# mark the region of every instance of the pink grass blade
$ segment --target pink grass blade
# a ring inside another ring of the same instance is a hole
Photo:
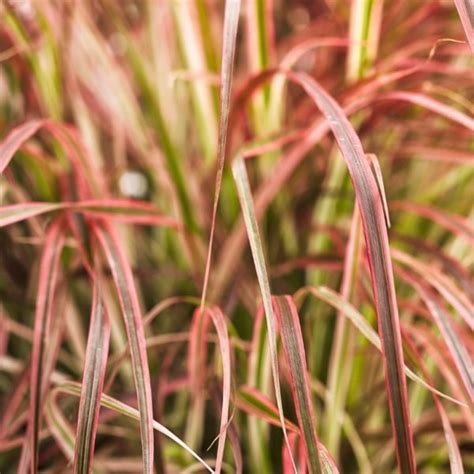
[[[139,302],[133,278],[132,272],[124,251],[115,231],[111,226],[104,222],[101,226],[95,226],[95,232],[105,254],[111,270],[122,310],[130,347],[131,358],[140,414],[140,427],[142,444],[143,472],[149,474],[153,473],[153,415],[151,386],[142,316]]]
[[[467,349],[458,335],[452,323],[448,310],[436,294],[418,281],[415,277],[405,271],[400,269],[399,271],[404,277],[413,287],[421,298],[429,310],[442,335],[457,369],[471,400],[474,400],[474,383],[473,379],[474,373],[474,369],[471,358]]]
[[[275,313],[278,320],[284,350],[289,369],[292,392],[298,420],[303,439],[310,472],[317,473],[323,472],[319,455],[319,444],[317,435],[306,363],[306,358],[303,340],[298,314],[295,306],[290,296],[277,296],[273,298]]]
[[[234,161],[232,168],[246,228],[263,303],[268,331],[268,337],[275,395],[284,438],[289,450],[291,458],[291,450],[288,439],[285,425],[278,366],[277,340],[276,317],[274,313],[271,297],[270,285],[265,260],[262,242],[260,237],[257,220],[248,177],[244,160],[240,155]],[[296,472],[296,466],[293,460],[294,471]]]
[[[24,203],[5,206],[0,206],[0,228],[20,222],[42,214],[62,209],[63,205],[60,203],[34,202],[30,202],[28,203]]]
[[[441,420],[446,441],[450,463],[450,470],[451,474],[464,474],[461,452],[457,442],[455,434],[448,414],[436,393],[432,393],[433,399]],[[404,339],[415,356],[425,379],[432,385],[433,382],[422,356],[418,352],[412,340],[412,334],[404,328],[402,328]],[[416,330],[414,334],[416,336]]]
[[[76,444],[74,456],[74,472],[88,474],[92,471],[95,439],[97,430],[100,406],[100,399],[103,389],[110,337],[110,327],[108,317],[102,296],[99,277],[97,275],[94,285],[91,316],[89,324],[89,333],[85,357],[76,434]]]
[[[0,207],[0,227],[10,225],[42,214],[59,210],[69,210],[83,213],[92,217],[106,217],[122,222],[131,224],[156,225],[179,229],[181,226],[177,220],[173,218],[159,213],[156,207],[146,202],[124,200],[122,199],[105,199],[103,200],[84,200],[76,202],[63,202],[59,203],[37,202],[31,202],[9,205]]]
[[[300,442],[300,439],[298,435],[294,433],[289,433],[289,441],[293,458],[298,460],[297,467],[299,472],[306,472],[306,458],[307,458],[304,446],[304,443]],[[282,470],[283,474],[291,473],[293,468],[291,463],[291,459],[289,449],[287,445],[283,443],[282,456]]]
[[[14,128],[0,144],[0,173],[4,173],[3,172],[10,162],[17,150],[41,128],[44,124],[44,120],[33,120]]]
[[[396,91],[394,92],[388,92],[380,94],[377,98],[377,100],[394,100],[408,102],[412,104],[420,106],[440,115],[443,116],[449,120],[465,127],[469,130],[474,131],[474,120],[462,112],[454,108],[424,94],[414,92],[400,91]]]
[[[398,312],[388,238],[382,202],[375,178],[366,159],[360,140],[339,105],[311,77],[303,73],[290,75],[299,82],[327,119],[337,141],[352,179],[361,216],[368,253],[372,284],[383,350],[387,392],[399,467],[402,472],[412,473],[416,472],[416,464],[412,431],[410,423],[403,355]]]
[[[192,401],[188,417],[187,424],[186,440],[191,446],[195,447],[202,438],[203,428],[203,417],[206,404],[205,383],[207,371],[206,363],[207,349],[207,338],[209,330],[209,315],[208,311],[202,311],[198,308],[194,311],[189,340],[188,363],[189,385]]]
[[[465,218],[459,215],[445,212],[432,206],[406,201],[393,201],[390,206],[394,209],[399,209],[415,213],[425,218],[433,221],[442,226],[454,234],[467,240],[470,244],[474,245],[474,229],[471,223]]]
[[[424,263],[420,260],[409,255],[397,249],[392,249],[392,257],[399,262],[409,267],[417,273],[421,279],[426,281],[442,295],[446,301],[450,303],[467,324],[472,331],[474,328],[474,304],[466,294],[458,288],[448,276],[437,268]]]
[[[59,272],[60,255],[64,244],[64,237],[61,220],[56,220],[48,231],[41,259],[37,294],[33,342],[31,361],[30,388],[30,408],[28,426],[28,442],[23,446],[21,466],[26,458],[30,457],[30,468],[32,472],[36,472],[38,461],[38,437],[44,392],[46,387],[48,375],[45,371],[45,349],[48,343],[49,330],[53,316],[54,298]]]
[[[205,304],[212,256],[212,250],[214,238],[217,210],[221,187],[226,155],[226,148],[231,92],[236,40],[241,0],[226,0],[225,7],[221,72],[220,103],[220,111],[217,155],[218,153],[217,167],[211,224],[202,294],[201,312]]]
[[[224,315],[218,307],[213,307],[208,310],[211,317],[217,333],[222,358],[223,370],[222,408],[221,410],[220,429],[215,469],[216,474],[221,473],[228,424],[229,422],[229,413],[231,389],[231,376],[232,372],[231,365],[231,357],[230,342]]]
[[[455,5],[459,15],[467,39],[472,53],[474,53],[474,8],[472,4],[471,0],[454,0]]]

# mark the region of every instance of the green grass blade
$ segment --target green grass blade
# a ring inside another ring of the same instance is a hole
[[[302,295],[308,293],[324,301],[328,304],[332,306],[351,321],[354,325],[364,336],[378,351],[382,352],[382,345],[379,337],[377,333],[370,325],[360,312],[357,311],[350,303],[345,300],[338,294],[332,290],[326,287],[306,287],[301,289],[295,294],[294,298],[298,301]],[[461,406],[465,406],[464,402],[456,399],[438,390],[429,384],[420,377],[407,366],[405,365],[404,370],[407,377],[426,388],[426,389],[451,402]]]
[[[274,387],[276,400],[283,432],[283,434],[291,456],[291,451],[285,426],[278,366],[276,320],[272,304],[270,287],[262,244],[260,236],[248,177],[243,158],[239,156],[235,159],[232,167],[234,178],[236,184],[251,250],[262,298],[267,324]],[[296,467],[293,459],[293,465],[296,472]]]

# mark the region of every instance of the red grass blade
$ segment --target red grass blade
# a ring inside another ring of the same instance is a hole
[[[30,456],[30,467],[32,472],[36,472],[38,461],[38,435],[40,427],[40,416],[42,408],[42,401],[48,380],[48,375],[45,371],[45,347],[49,343],[48,336],[53,314],[54,297],[59,271],[60,256],[64,243],[64,235],[62,229],[62,224],[60,220],[56,220],[48,231],[41,259],[36,305],[33,343],[31,361],[30,392],[30,409],[28,425],[28,442],[24,446],[20,463],[25,468],[26,459]]]
[[[43,126],[44,122],[43,120],[32,120],[13,129],[3,141],[0,145],[0,173],[4,173],[3,172],[10,162],[17,150]]]
[[[123,314],[129,342],[140,415],[140,427],[142,444],[143,470],[146,474],[153,474],[153,415],[151,386],[145,340],[141,311],[131,269],[120,242],[113,228],[104,221],[101,226],[96,226],[94,229],[108,261],[114,280]]]
[[[240,0],[226,0],[225,10],[221,75],[219,133],[218,144],[218,156],[216,180],[212,214],[211,225],[202,295],[201,311],[205,305],[212,255],[212,251],[215,229],[215,224],[217,213],[217,209],[220,193],[226,154],[226,147],[230,102],[236,38],[237,32],[240,9]]]
[[[289,433],[289,446],[283,443],[282,456],[282,470],[283,474],[289,474],[293,472],[293,467],[291,461],[292,458],[297,460],[297,464],[298,472],[306,472],[306,458],[307,458],[304,446],[304,443],[300,442],[299,436],[295,433]],[[291,449],[292,454],[288,451]]]
[[[278,320],[281,335],[284,349],[289,369],[293,397],[299,424],[302,435],[309,467],[310,473],[318,473],[322,472],[321,462],[319,455],[319,444],[317,436],[306,363],[305,351],[298,314],[291,297],[287,296],[277,296],[273,298],[275,313]]]
[[[205,393],[207,342],[207,337],[209,329],[209,313],[198,308],[194,311],[189,340],[188,363],[189,385],[192,398],[192,403],[188,418],[187,426],[186,441],[194,448],[202,437],[203,423],[203,414],[205,409],[206,399]]]
[[[292,78],[302,86],[317,105],[328,121],[340,148],[352,179],[362,220],[368,253],[372,284],[383,350],[387,391],[392,424],[397,450],[397,457],[401,472],[416,473],[416,465],[412,432],[409,417],[409,413],[401,336],[387,232],[382,204],[376,181],[365,156],[360,140],[339,106],[311,77],[305,74],[291,74]]]
[[[455,5],[462,23],[465,33],[467,39],[472,53],[474,53],[474,8],[470,0],[454,0]]]
[[[101,397],[103,388],[110,336],[110,329],[108,317],[102,296],[99,277],[97,275],[94,287],[91,316],[89,324],[89,333],[86,351],[82,382],[76,434],[76,444],[74,456],[74,472],[87,474],[91,472],[94,452],[94,447],[98,423]]]
[[[211,317],[217,333],[222,358],[223,370],[222,411],[221,409],[220,429],[218,447],[215,468],[216,474],[221,473],[229,416],[229,412],[231,388],[231,358],[230,343],[224,313],[217,307],[213,307],[208,310]]]

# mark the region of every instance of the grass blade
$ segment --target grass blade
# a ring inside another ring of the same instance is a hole
[[[45,213],[54,211],[64,208],[63,204],[59,203],[28,202],[30,203],[17,204],[0,207],[0,227],[4,227]]]
[[[37,202],[31,202],[4,206],[0,207],[0,227],[2,227],[25,220],[38,215],[58,210],[69,210],[83,213],[91,216],[102,217],[106,216],[122,222],[133,224],[153,225],[157,225],[174,228],[181,228],[179,223],[176,219],[158,213],[156,207],[146,202],[124,200],[120,199],[106,199],[102,200],[84,200],[77,202],[63,202],[59,203]]]
[[[228,425],[231,388],[231,360],[230,343],[224,315],[218,307],[213,307],[208,310],[211,317],[217,333],[222,357],[223,369],[222,409],[221,414],[219,440],[218,446],[215,469],[216,474],[219,474],[222,468],[222,464]]]
[[[379,337],[376,332],[365,319],[351,304],[346,301],[338,294],[332,290],[326,287],[307,287],[301,289],[294,295],[294,299],[298,300],[303,294],[308,293],[326,302],[348,318],[372,345],[382,352],[382,345]],[[438,390],[426,382],[412,371],[409,367],[405,365],[404,370],[407,377],[426,388],[426,389],[451,402],[464,407],[465,403],[446,394]]]
[[[226,0],[225,6],[221,71],[220,96],[220,105],[218,139],[217,154],[217,168],[210,231],[201,299],[200,308],[200,312],[202,315],[205,306],[212,258],[212,254],[218,205],[222,182],[225,162],[228,124],[233,70],[237,32],[240,9],[240,0]],[[202,425],[202,419],[197,419],[197,415],[196,411],[201,411],[199,407],[203,403],[200,397],[195,397],[194,421],[191,417],[188,424],[191,428],[197,424]],[[190,436],[196,438],[195,434],[196,430],[192,429]],[[197,333],[201,333],[200,327]]]
[[[50,391],[45,404],[45,417],[49,428],[56,442],[67,459],[72,462],[74,458],[74,432],[59,408],[57,402],[57,398],[61,391],[55,388]]]
[[[142,417],[139,411],[112,397],[102,393],[100,404],[101,402],[101,405],[138,421],[141,423]],[[214,473],[213,469],[198,455],[177,436],[163,425],[156,421],[152,420],[153,429],[166,436],[181,447],[191,455],[206,468],[209,472]],[[81,385],[74,382],[64,382],[57,388],[64,393],[70,394],[79,397],[81,392]]]
[[[397,451],[397,457],[401,472],[416,473],[416,465],[412,430],[410,425],[406,383],[399,320],[387,232],[382,202],[376,181],[362,147],[360,140],[339,106],[311,77],[303,73],[290,74],[307,92],[327,119],[334,134],[347,165],[354,187],[363,225],[365,240],[368,250],[370,270],[384,358],[387,391],[393,430]]]
[[[426,286],[418,282],[417,279],[406,271],[399,270],[406,280],[411,284],[423,301],[429,310],[442,335],[457,369],[471,400],[474,400],[474,384],[473,379],[474,369],[471,358],[468,353],[468,351],[451,322],[451,318],[447,309],[434,292],[429,290]]]
[[[438,269],[424,263],[420,260],[413,257],[397,249],[392,249],[392,257],[399,262],[409,267],[434,288],[448,301],[468,325],[471,330],[474,329],[474,305],[466,294],[460,290],[446,274]]]
[[[240,409],[248,413],[258,417],[273,425],[281,427],[281,420],[279,416],[278,409],[272,402],[257,390],[249,386],[242,386],[237,390],[236,406]],[[299,432],[299,428],[286,418],[285,421],[285,426],[288,431],[293,432]]]
[[[220,99],[220,113],[219,122],[218,145],[217,154],[218,152],[217,170],[209,241],[202,295],[201,311],[205,305],[212,255],[212,249],[213,245],[218,204],[222,182],[226,153],[227,134],[233,70],[235,51],[235,47],[238,24],[240,9],[240,0],[226,0],[225,9],[221,74]]]
[[[450,470],[451,474],[464,474],[464,472],[460,450],[448,415],[436,392],[432,394],[434,402],[440,416],[446,441],[450,463]],[[424,377],[425,377],[431,385],[432,381],[428,370],[422,356],[418,352],[414,344],[408,331],[404,330],[403,333],[405,341],[409,344],[411,351],[415,354],[416,358]]]
[[[4,173],[3,172],[10,162],[17,150],[43,126],[44,122],[43,120],[32,120],[13,129],[3,141],[0,145],[0,173]]]
[[[53,315],[54,297],[59,271],[60,256],[64,243],[64,235],[62,229],[62,224],[60,220],[56,220],[48,231],[41,259],[35,316],[34,335],[31,362],[30,389],[30,409],[28,427],[28,434],[29,446],[25,445],[22,454],[23,461],[28,455],[28,449],[30,449],[30,467],[32,472],[36,472],[38,461],[38,435],[40,427],[40,419],[43,395],[48,381],[48,374],[44,372],[45,364],[45,349],[48,343],[48,335]]]
[[[110,326],[103,300],[99,277],[95,277],[92,308],[82,381],[76,436],[76,445],[74,455],[74,472],[87,474],[91,472],[94,452],[94,446],[98,423],[101,396],[103,388],[110,336]]]
[[[469,130],[474,131],[474,120],[465,114],[454,108],[432,98],[424,94],[412,92],[400,91],[390,92],[380,94],[377,99],[380,100],[385,100],[387,99],[408,102],[425,108],[467,128]]]
[[[472,4],[469,0],[454,0],[455,5],[462,23],[465,33],[467,39],[472,53],[474,53],[474,8]]]
[[[306,359],[302,334],[298,314],[291,297],[287,296],[278,296],[273,298],[276,317],[277,317],[279,325],[284,349],[288,363],[293,396],[298,420],[302,435],[309,466],[310,473],[318,473],[322,472],[321,462],[319,456],[319,444],[317,436],[306,363]]]
[[[276,329],[276,320],[272,304],[270,287],[262,244],[258,229],[258,225],[251,193],[249,181],[243,158],[239,156],[235,159],[232,167],[234,178],[236,184],[251,250],[264,307],[268,332],[268,336],[272,369],[273,380],[277,405],[284,437],[291,457],[291,448],[289,443],[285,426],[278,367],[278,359],[276,341],[277,334]],[[293,466],[296,473],[296,467],[293,459]]]
[[[104,222],[101,226],[95,226],[95,232],[108,261],[113,277],[123,314],[129,342],[140,415],[140,427],[142,444],[143,472],[149,474],[153,473],[153,415],[151,386],[144,332],[140,307],[131,269],[121,244],[113,228]]]

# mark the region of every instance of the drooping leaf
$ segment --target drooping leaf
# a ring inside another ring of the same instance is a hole
[[[43,126],[44,122],[43,120],[32,120],[21,125],[12,130],[0,144],[0,175],[4,171],[13,157],[17,150]]]
[[[474,120],[462,112],[431,97],[420,93],[401,91],[397,91],[393,92],[387,92],[379,95],[378,100],[384,100],[388,99],[408,102],[420,106],[447,118],[448,119],[465,127],[469,130],[474,131]]]
[[[201,311],[205,303],[210,269],[211,265],[212,253],[218,204],[221,188],[226,155],[226,150],[228,123],[230,104],[233,71],[237,32],[241,0],[226,0],[225,7],[221,72],[220,99],[220,109],[217,156],[217,167],[211,224],[202,294]]]
[[[408,254],[397,249],[393,249],[392,254],[395,260],[406,265],[416,272],[419,276],[437,290],[453,307],[464,320],[471,329],[474,329],[474,305],[463,291],[458,288],[448,276],[436,268],[426,264],[419,259],[417,259]]]
[[[41,258],[36,304],[33,343],[31,361],[30,386],[30,408],[28,424],[28,442],[24,445],[20,465],[22,469],[26,469],[25,461],[30,458],[30,468],[32,472],[36,472],[38,461],[38,435],[40,428],[40,419],[44,394],[47,387],[49,375],[46,365],[45,355],[46,347],[50,344],[49,333],[54,311],[54,299],[59,272],[60,255],[64,244],[64,236],[61,220],[56,220],[51,226],[48,231]]]
[[[139,408],[143,463],[143,472],[149,474],[153,473],[153,416],[151,386],[142,316],[131,268],[125,256],[124,249],[113,228],[104,222],[94,227],[95,232],[105,254],[112,273],[124,319],[129,343]]]
[[[236,184],[251,250],[264,307],[267,326],[274,388],[279,415],[284,438],[289,450],[290,458],[291,453],[285,425],[278,366],[276,319],[273,309],[270,287],[266,266],[262,243],[259,233],[258,224],[255,212],[248,176],[243,158],[238,156],[234,161],[232,168],[234,177]],[[293,461],[294,469],[296,473],[296,466]]]
[[[305,351],[298,314],[291,297],[287,296],[275,296],[273,298],[275,313],[278,320],[284,350],[288,364],[293,397],[297,416],[304,443],[309,469],[311,473],[318,473],[322,472],[321,462],[319,455],[319,444],[316,429],[314,413],[307,371]]]
[[[290,73],[290,77],[302,86],[321,111],[329,123],[347,165],[354,187],[363,225],[365,240],[368,252],[371,277],[383,354],[390,412],[397,451],[397,458],[402,472],[416,473],[416,464],[412,431],[410,423],[399,320],[387,232],[382,202],[375,178],[366,159],[360,140],[340,107],[313,78],[304,73]]]
[[[474,15],[474,8],[470,2],[470,0],[454,0],[456,7],[464,29],[465,33],[467,39],[472,53],[474,53]]]
[[[444,407],[436,393],[432,392],[433,399],[441,419],[450,461],[451,474],[463,474],[464,472],[461,453],[458,445],[450,419]],[[416,331],[413,336],[409,331],[404,330],[403,333],[405,341],[409,344],[410,348],[415,355],[418,363],[422,371],[424,378],[431,384],[433,383],[428,370],[422,356],[417,352],[416,348],[411,339],[412,337],[416,338]]]
[[[74,443],[75,445],[74,433],[72,428],[58,406],[57,399],[60,394],[60,390],[53,388],[48,395],[45,406],[45,416],[48,426],[52,433],[54,438],[67,459],[71,462],[74,458]]]
[[[231,389],[231,360],[230,343],[224,315],[218,307],[213,307],[208,310],[211,317],[217,333],[222,358],[223,370],[222,408],[220,422],[220,429],[215,469],[216,474],[219,474],[222,468],[222,464],[227,433],[227,428],[229,420],[229,412]]]
[[[37,202],[31,202],[9,205],[0,207],[0,227],[2,227],[16,223],[44,213],[60,210],[69,210],[83,213],[90,216],[102,217],[106,216],[122,222],[133,224],[156,225],[174,228],[179,228],[180,224],[172,217],[161,215],[154,206],[146,202],[132,201],[120,199],[105,199],[103,200],[84,200],[76,202],[63,202],[59,203]]]
[[[74,472],[84,474],[89,474],[92,470],[95,439],[97,430],[100,406],[100,400],[103,388],[110,336],[110,326],[102,295],[100,276],[96,275],[94,286],[91,316],[89,324],[89,334],[87,343],[82,381],[76,436],[76,444],[74,454]]]
[[[442,335],[457,369],[471,400],[474,400],[474,367],[468,351],[453,325],[448,310],[437,295],[409,273],[403,270],[399,270],[407,281],[411,284],[423,301],[429,310]]]

